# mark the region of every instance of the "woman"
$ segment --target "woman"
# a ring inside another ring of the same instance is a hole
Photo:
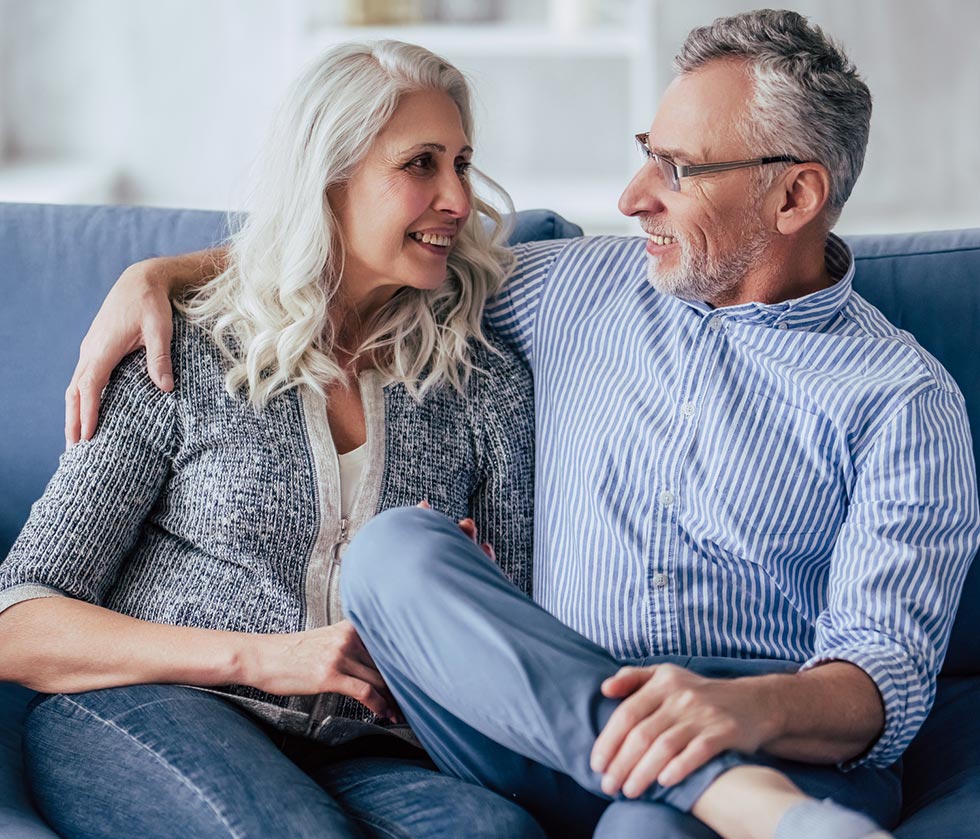
[[[27,719],[25,749],[31,785],[44,816],[64,836],[540,836],[539,827],[519,807],[477,786],[438,774],[415,743],[373,662],[344,616],[338,593],[339,567],[350,536],[377,511],[423,500],[494,542],[497,561],[519,587],[529,588],[533,411],[527,368],[480,328],[485,299],[501,286],[506,264],[500,218],[471,188],[472,123],[467,86],[457,70],[422,48],[386,41],[372,47],[349,45],[332,50],[294,84],[266,147],[252,212],[230,240],[224,271],[181,305],[174,321],[174,388],[165,394],[151,384],[142,353],[127,358],[103,395],[100,434],[68,451],[0,571],[0,680],[17,681],[41,692]]]

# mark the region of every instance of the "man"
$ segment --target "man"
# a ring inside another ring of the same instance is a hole
[[[599,238],[521,246],[514,276],[490,318],[528,358],[535,376],[538,456],[534,606],[509,589],[458,532],[430,511],[386,512],[361,532],[345,562],[344,605],[418,734],[442,768],[515,795],[562,836],[591,825],[607,805],[596,835],[712,836],[686,809],[730,835],[753,830],[751,811],[717,820],[703,810],[712,784],[722,787],[732,762],[775,766],[811,794],[863,808],[883,824],[896,821],[900,803],[895,764],[929,712],[960,589],[980,534],[974,470],[963,397],[938,363],[851,290],[854,261],[832,229],[861,169],[870,121],[870,94],[842,52],[796,13],[765,11],[726,18],[691,33],[676,61],[677,72],[648,131],[637,137],[648,160],[621,197],[620,210],[638,220],[648,239]],[[809,810],[798,823],[779,821],[766,835],[842,835]]]

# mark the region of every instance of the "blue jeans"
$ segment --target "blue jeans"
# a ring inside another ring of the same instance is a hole
[[[40,812],[65,839],[171,839],[175,837],[255,839],[346,837],[396,839],[447,839],[459,836],[544,838],[541,829],[526,812],[492,792],[439,773],[417,749],[415,757],[358,756],[356,744],[341,750],[343,757],[332,759],[330,747],[283,741],[289,750],[301,752],[303,770],[278,747],[265,727],[222,697],[188,688],[168,685],[144,685],[46,697],[31,709],[25,722],[25,754],[29,780]]]
[[[900,805],[900,780],[897,770],[860,769],[845,774],[832,767],[813,766],[765,757],[724,753],[672,789],[653,784],[640,800],[612,799],[601,792],[600,777],[588,767],[592,744],[619,702],[602,697],[598,686],[624,663],[554,618],[517,590],[453,522],[434,512],[412,508],[385,511],[362,528],[345,555],[341,582],[344,606],[410,723],[436,764],[445,772],[486,786],[522,804],[555,837],[711,837],[715,834],[687,813],[717,775],[740,763],[767,763],[790,775],[804,791],[865,811],[885,826],[896,822]],[[782,661],[746,661],[684,658],[672,660],[714,677],[794,671],[799,664]]]

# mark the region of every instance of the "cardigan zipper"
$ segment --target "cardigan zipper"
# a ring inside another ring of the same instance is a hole
[[[335,572],[341,563],[341,554],[344,546],[349,543],[349,516],[342,516],[340,520],[340,530],[337,541],[332,546],[330,562],[327,569],[325,590],[328,596],[327,626],[331,625],[336,622],[330,610],[330,601],[329,594]],[[316,728],[325,722],[323,713],[327,705],[333,698],[333,693],[320,693],[315,699],[309,715],[306,731],[306,736],[312,736]]]

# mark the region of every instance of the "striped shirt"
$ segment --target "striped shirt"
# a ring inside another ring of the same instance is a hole
[[[661,294],[647,281],[645,239],[604,237],[522,245],[510,284],[490,309],[491,322],[528,359],[534,375],[537,431],[535,597],[546,609],[623,660],[666,654],[790,659],[811,667],[830,659],[852,662],[868,673],[883,694],[886,722],[882,736],[861,762],[885,767],[901,756],[931,707],[963,580],[980,537],[976,479],[964,399],[946,370],[914,341],[852,290],[854,263],[846,244],[832,235],[825,256],[835,283],[825,290],[777,304],[748,303],[719,309]]]

